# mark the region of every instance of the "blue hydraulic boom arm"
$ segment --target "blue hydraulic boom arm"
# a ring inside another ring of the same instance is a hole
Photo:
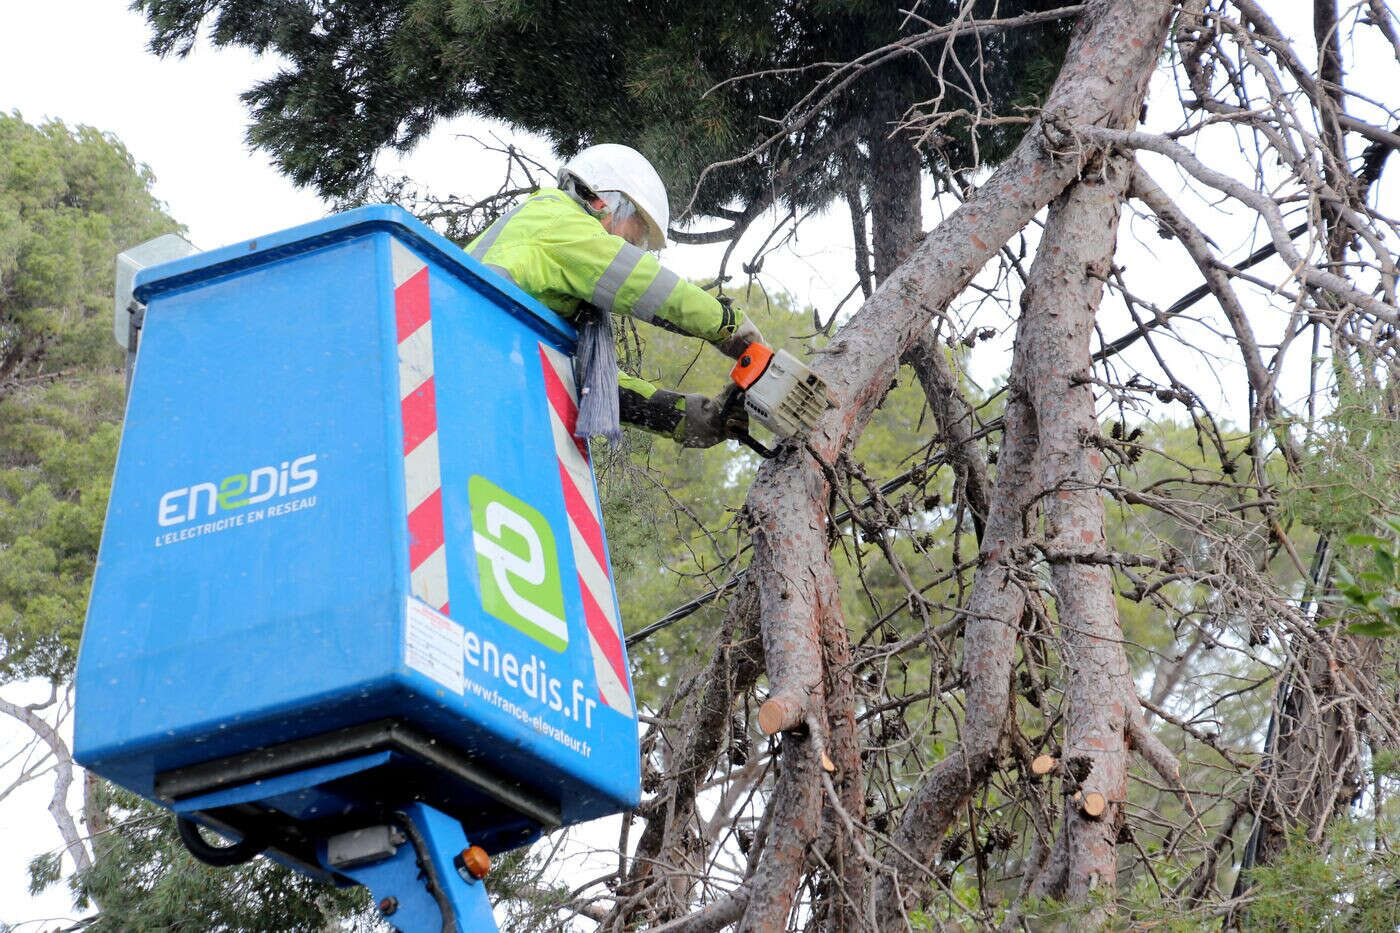
[[[381,914],[396,927],[408,933],[473,933],[498,929],[481,879],[490,865],[483,850],[469,845],[460,823],[425,804],[415,803],[395,812],[388,823],[332,837],[318,850],[323,866],[369,887]]]

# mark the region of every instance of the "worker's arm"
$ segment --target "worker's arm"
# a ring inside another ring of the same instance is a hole
[[[619,371],[619,413],[622,421],[656,434],[672,437],[684,418],[683,396],[671,391],[662,390],[641,378]]]
[[[759,338],[757,331],[746,319],[742,310],[723,305],[711,295],[662,266],[654,256],[605,231],[597,221],[580,210],[542,235],[538,243],[566,283],[565,290],[606,311],[628,315],[684,334],[705,339],[735,357],[742,348],[734,345],[736,333],[751,340]]]
[[[698,394],[683,395],[656,387],[640,378],[619,372],[619,409],[621,420],[655,434],[668,437],[687,447],[703,448],[715,445],[730,437],[730,425],[747,428],[747,417],[741,406],[725,414],[724,396],[713,400]]]

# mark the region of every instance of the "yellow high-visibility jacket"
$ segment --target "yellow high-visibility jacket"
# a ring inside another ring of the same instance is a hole
[[[564,191],[543,187],[496,221],[466,247],[468,253],[565,318],[575,318],[588,304],[607,312],[623,314],[716,344],[732,335],[744,318],[742,310],[726,307],[703,290],[663,267],[653,255],[606,231],[600,222]],[[625,403],[628,390],[648,400],[659,390],[644,380],[621,372],[619,380]]]

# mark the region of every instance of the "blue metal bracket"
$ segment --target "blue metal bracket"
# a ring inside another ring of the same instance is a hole
[[[392,856],[350,868],[332,866],[328,861],[325,842],[317,848],[323,866],[368,887],[388,922],[405,933],[480,933],[498,930],[483,883],[463,877],[454,865],[454,858],[469,846],[461,824],[424,803],[413,803],[398,811],[405,819],[400,826],[406,838]]]

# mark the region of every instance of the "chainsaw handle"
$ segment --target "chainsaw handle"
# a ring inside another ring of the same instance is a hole
[[[746,431],[735,433],[734,438],[738,440],[765,459],[772,459],[777,456],[777,451],[765,446]]]
[[[743,389],[732,382],[721,391],[722,403],[720,415],[722,419],[727,420],[732,414],[743,407],[744,395]]]
[[[743,409],[745,391],[736,384],[731,383],[724,392],[724,401],[721,410],[721,420],[726,426],[726,435],[739,441],[765,459],[771,459],[777,456],[777,451],[767,447],[757,440],[745,429],[732,429],[728,427],[729,416],[737,411]]]

